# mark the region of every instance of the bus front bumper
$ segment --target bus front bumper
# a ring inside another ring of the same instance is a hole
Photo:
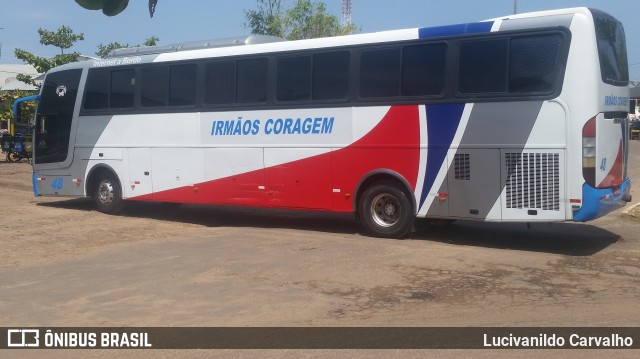
[[[573,212],[573,220],[577,222],[585,222],[603,216],[608,213],[622,207],[631,200],[630,192],[631,186],[631,181],[629,178],[618,186],[612,188],[602,189],[594,188],[585,183],[583,186],[582,205],[580,209]]]

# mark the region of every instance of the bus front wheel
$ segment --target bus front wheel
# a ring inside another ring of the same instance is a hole
[[[406,237],[411,231],[414,219],[414,215],[411,202],[404,191],[392,182],[385,181],[376,183],[368,187],[363,193],[359,205],[359,215],[362,225],[367,233],[375,237],[392,238],[398,239]]]
[[[124,202],[122,198],[122,189],[115,175],[105,172],[98,175],[95,182],[96,184],[93,193],[93,199],[98,211],[108,214],[116,214],[121,212],[124,206]]]

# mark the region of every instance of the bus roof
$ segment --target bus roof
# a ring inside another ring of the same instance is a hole
[[[96,59],[80,63],[64,65],[54,71],[65,69],[88,67],[92,68],[101,67],[107,67],[130,64],[130,61],[119,61],[123,59],[136,58],[141,60],[135,63],[145,63],[184,60],[192,60],[213,57],[221,57],[252,54],[271,53],[298,50],[330,48],[335,47],[417,39],[419,35],[423,37],[436,38],[442,36],[451,36],[491,31],[492,25],[497,22],[505,23],[515,20],[523,27],[569,26],[573,14],[591,15],[591,10],[585,7],[580,7],[518,14],[506,16],[472,23],[453,25],[394,30],[333,37],[293,41],[288,41],[277,37],[261,35],[254,35],[211,40],[195,41],[159,46],[117,49],[113,51],[104,59]],[[502,26],[500,30],[508,28]]]
[[[194,50],[225,47],[260,44],[278,42],[287,40],[278,37],[265,35],[251,35],[249,36],[197,41],[193,41],[173,44],[160,46],[149,46],[117,49],[110,52],[105,58],[136,56],[174,52]]]

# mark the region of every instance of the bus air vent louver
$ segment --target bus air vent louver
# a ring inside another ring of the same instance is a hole
[[[470,154],[458,154],[454,156],[454,161],[455,179],[458,180],[467,180],[467,181],[471,180],[470,171]]]
[[[560,185],[559,170],[559,154],[555,153],[505,153],[505,161],[507,173],[506,190],[506,208],[523,209],[536,209],[554,211],[559,211],[559,189]]]

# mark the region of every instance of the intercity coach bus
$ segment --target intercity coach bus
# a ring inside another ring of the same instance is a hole
[[[370,236],[400,238],[409,235],[415,218],[454,219],[513,222],[588,221],[630,202],[630,181],[627,175],[628,66],[625,35],[621,23],[604,12],[583,7],[515,15],[474,23],[295,41],[259,36],[153,47],[115,50],[108,58],[64,65],[46,73],[35,120],[33,188],[36,196],[90,196],[101,213],[119,213],[126,201],[144,201],[298,209],[354,213]]]

